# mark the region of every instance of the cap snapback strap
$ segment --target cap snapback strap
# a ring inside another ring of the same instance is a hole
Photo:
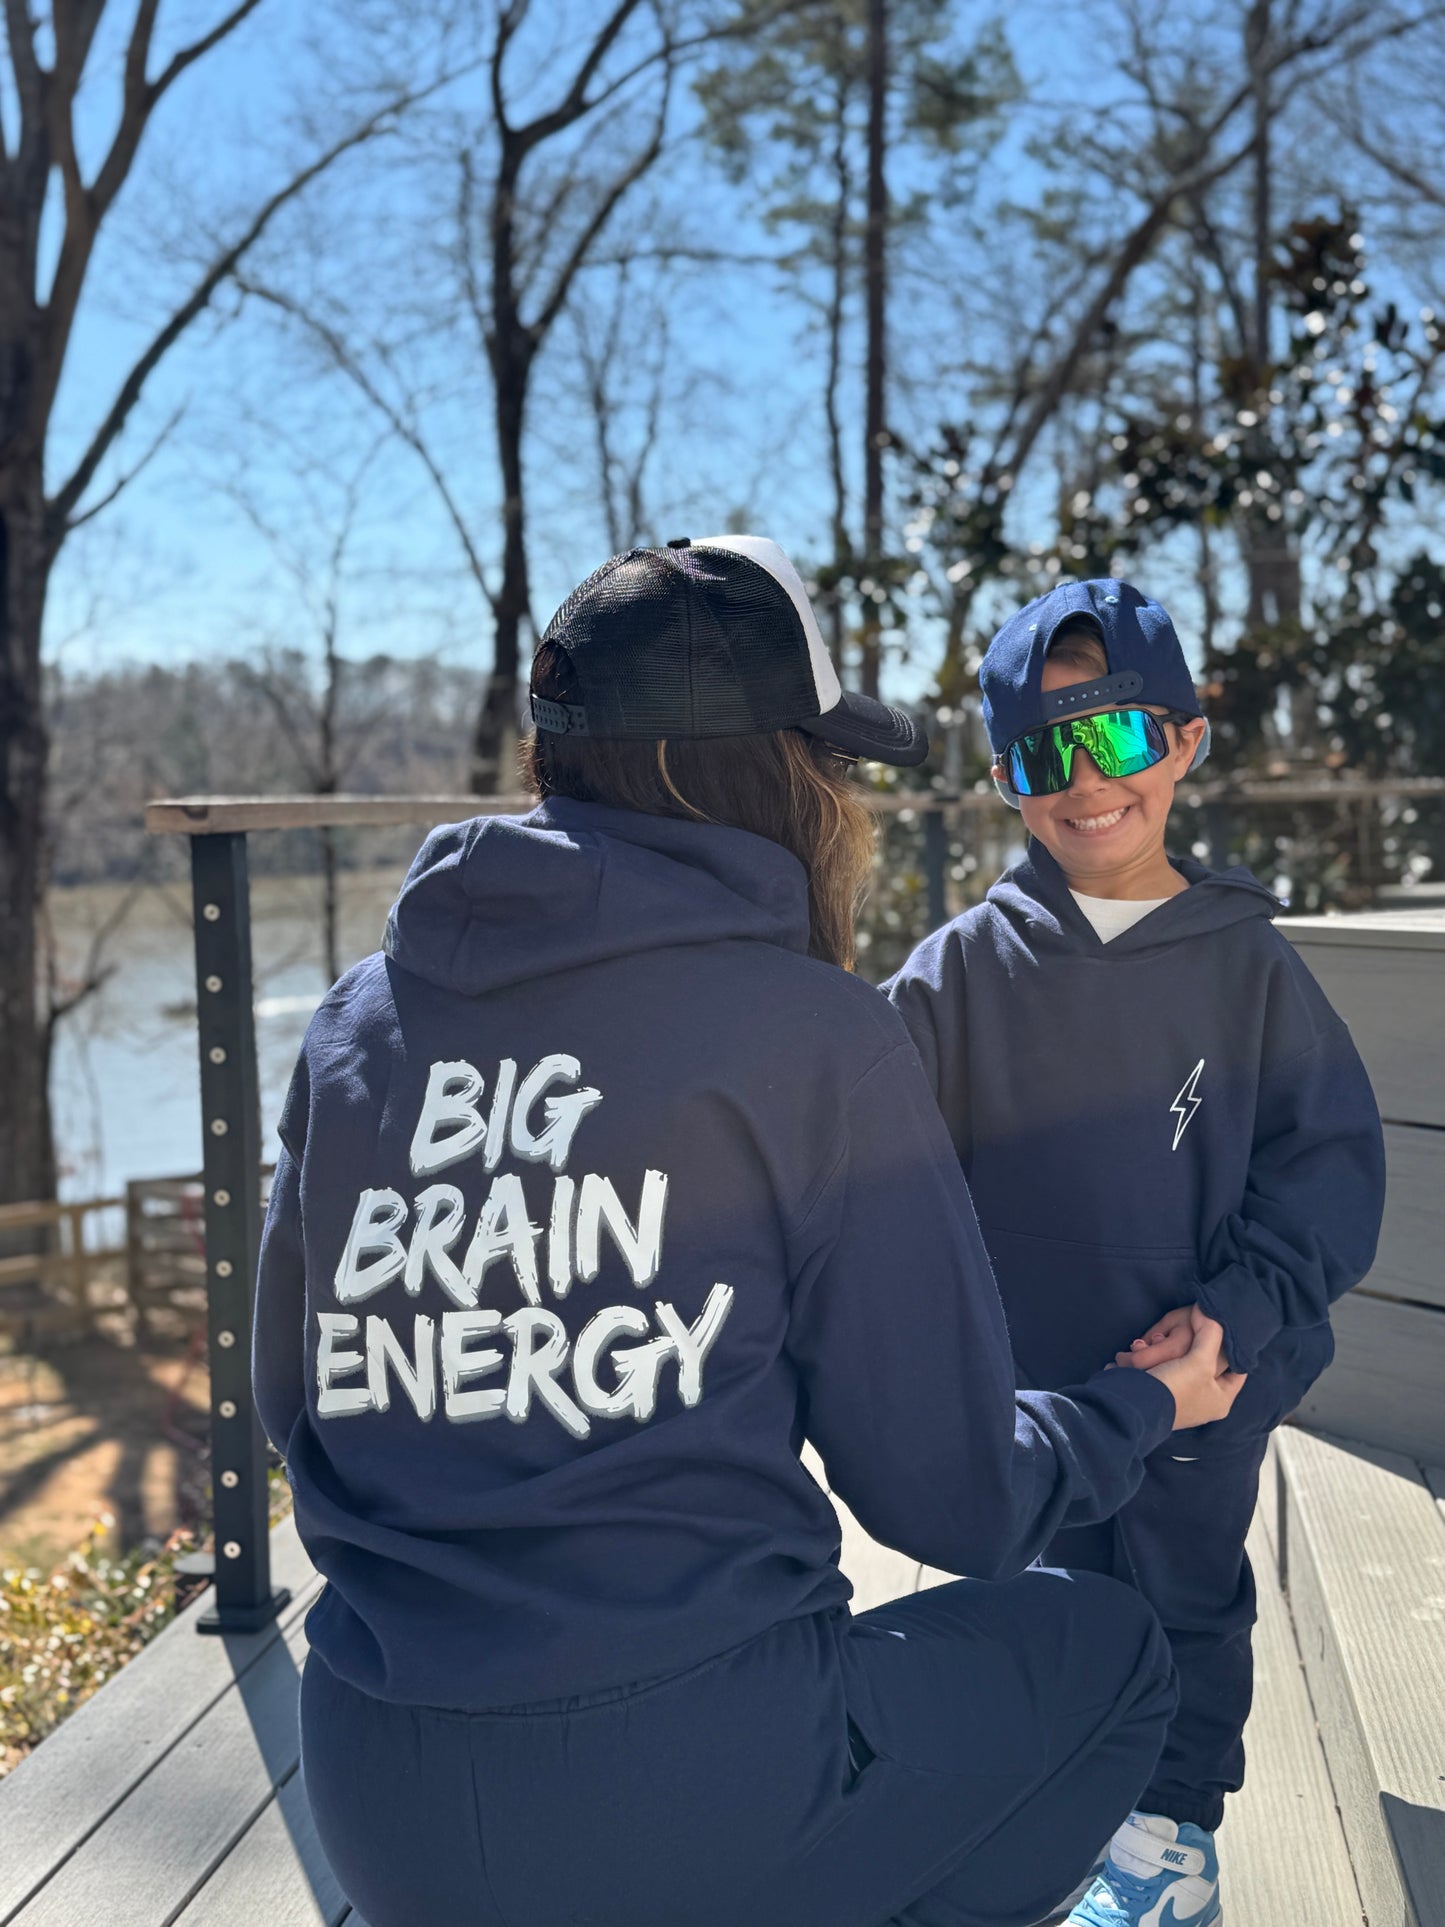
[[[1126,670],[1077,685],[1072,685],[1044,694],[1041,700],[1045,716],[1051,719],[1085,709],[1090,709],[1117,698],[1127,698],[1139,695],[1143,687],[1143,678],[1136,670]]]
[[[590,733],[585,710],[580,706],[564,704],[532,694],[530,700],[532,718],[536,729],[560,735],[586,735]]]

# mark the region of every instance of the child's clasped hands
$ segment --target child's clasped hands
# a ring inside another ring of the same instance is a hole
[[[1130,1366],[1146,1370],[1186,1355],[1191,1348],[1196,1330],[1193,1318],[1197,1306],[1184,1306],[1164,1314],[1144,1335],[1133,1340],[1130,1348],[1115,1353],[1114,1361],[1117,1366]]]

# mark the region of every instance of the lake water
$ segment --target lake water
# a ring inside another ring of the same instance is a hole
[[[63,1197],[118,1195],[129,1178],[196,1172],[202,1161],[190,891],[178,886],[144,891],[104,948],[115,974],[60,1027],[52,1094]],[[328,987],[322,970],[319,878],[257,878],[251,886],[257,1044],[262,1096],[263,1154],[269,1161],[276,1153],[275,1124],[307,1021]],[[342,874],[340,931],[342,968],[379,947],[387,911],[404,876],[405,864],[393,869]],[[120,903],[123,892],[107,886],[57,892],[52,911],[63,965],[80,968],[94,932]]]

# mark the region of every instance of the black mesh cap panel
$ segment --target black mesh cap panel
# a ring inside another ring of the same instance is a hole
[[[639,740],[721,737],[774,731],[818,715],[818,698],[802,623],[786,590],[758,563],[727,550],[689,549],[635,549],[604,564],[568,597],[542,636],[566,652],[577,682],[572,699],[585,709],[589,735]]]

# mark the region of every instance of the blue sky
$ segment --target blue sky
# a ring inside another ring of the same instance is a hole
[[[174,413],[181,418],[162,451],[116,506],[75,537],[60,562],[51,605],[49,652],[67,670],[315,642],[306,596],[320,593],[342,492],[376,441],[376,421],[351,389],[325,373],[254,304],[236,320],[227,295],[160,368],[109,471],[132,464]],[[106,226],[66,372],[53,442],[52,479],[66,471],[138,350],[225,234],[344,118],[347,44],[313,45],[347,13],[268,0],[231,43],[184,79],[150,130],[135,177]],[[648,487],[660,534],[700,533],[742,517],[804,558],[825,550],[828,513],[817,327],[767,268],[697,269],[668,294],[669,372],[664,434]],[[394,446],[372,454],[361,487],[342,589],[344,650],[442,651],[457,660],[486,661],[490,622],[415,455]],[[366,152],[348,158],[280,231],[283,245],[257,263],[275,283],[326,304],[344,284],[353,328],[366,328],[369,310],[404,316],[413,261],[434,277],[448,224],[407,175]],[[536,372],[528,455],[535,613],[540,621],[606,552],[589,423],[580,410],[571,324],[563,319]],[[1108,107],[1127,90],[1088,30],[1088,11],[1019,0],[1005,14],[1029,100],[994,159],[992,180],[1027,200],[1042,181],[1022,143],[1054,120]],[[444,398],[424,416],[469,525],[488,555],[495,554],[495,500],[487,397],[474,350],[419,330],[407,352],[410,373]],[[962,412],[967,400],[943,373],[957,349],[948,332],[966,306],[965,264],[941,260],[936,290],[915,262],[894,283],[894,333],[911,379],[894,400],[905,427]],[[754,218],[746,192],[727,187],[686,143],[667,164],[673,199],[686,199],[695,231],[748,255],[778,246]],[[97,154],[115,111],[119,46],[100,44],[82,123],[82,145]],[[215,0],[172,0],[157,58],[215,16]],[[930,668],[926,630],[912,668],[894,672],[896,694],[921,694]],[[551,0],[541,19],[588,18],[587,0]],[[535,57],[537,89],[553,89],[567,39],[555,58]],[[475,117],[483,102],[475,81],[450,96]],[[852,379],[847,432],[856,445],[859,384]],[[639,198],[623,220],[635,233],[650,204]],[[984,18],[984,6],[959,6],[962,22]]]
[[[307,514],[297,508],[296,445],[331,448],[340,475],[374,433],[364,407],[332,379],[300,369],[265,315],[230,323],[204,318],[152,379],[109,472],[132,465],[175,411],[182,416],[161,453],[114,507],[71,541],[56,576],[49,635],[52,659],[77,672],[129,658],[170,661],[306,635],[306,620],[286,565],[231,498],[240,488],[305,551]],[[270,0],[226,48],[186,76],[151,128],[135,176],[105,229],[66,370],[52,447],[52,481],[66,472],[142,343],[235,215],[280,180],[305,137],[273,131],[317,72],[298,9]],[[674,504],[682,533],[745,515],[801,554],[822,549],[827,523],[818,369],[806,316],[765,269],[696,276],[680,290],[669,318],[686,392],[652,484],[660,523]],[[413,456],[394,449],[372,463],[352,550],[367,557],[350,597],[352,645],[485,654],[487,626],[477,593],[459,568],[456,544]],[[591,466],[590,435],[573,421],[570,330],[564,321],[538,370],[531,459],[533,564],[539,620],[607,550]],[[406,202],[362,153],[343,162],[312,209],[354,227],[347,250],[397,220],[424,231],[429,210]],[[488,539],[493,501],[485,397],[479,383],[467,383],[440,436],[471,526]],[[777,246],[749,216],[747,200],[687,159],[717,230],[740,252],[763,253]],[[119,48],[99,44],[82,121],[83,146],[97,156],[116,110]],[[196,1],[173,6],[159,56],[214,13]],[[1058,68],[1046,37],[1018,35],[1027,79]],[[315,510],[310,552],[322,555],[328,507]],[[312,267],[287,261],[275,272],[307,285]],[[289,229],[293,249],[306,250],[309,213]],[[478,104],[475,86],[456,95]]]

